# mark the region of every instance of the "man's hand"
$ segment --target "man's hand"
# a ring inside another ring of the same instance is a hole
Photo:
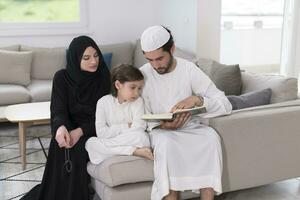
[[[68,148],[72,148],[78,141],[83,134],[83,132],[81,128],[79,128],[81,127],[77,128],[71,131],[70,134],[70,146],[66,147]]]
[[[174,106],[173,107],[171,110],[171,112],[173,112],[178,109],[191,108],[197,106],[202,106],[204,102],[203,99],[203,97],[195,96],[191,96],[179,102]]]
[[[64,125],[63,125],[61,126],[60,126],[57,130],[55,138],[60,148],[66,147],[66,148],[70,146],[70,135],[68,131]]]
[[[160,124],[159,128],[164,129],[169,129],[174,130],[182,127],[188,119],[190,117],[190,113],[180,113],[182,114],[177,114],[175,119],[172,121],[171,122],[167,121],[161,121]]]

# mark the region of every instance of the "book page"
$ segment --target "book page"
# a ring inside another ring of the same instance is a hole
[[[185,113],[183,112],[188,112],[193,115],[195,114],[199,114],[204,113],[206,112],[206,108],[202,106],[203,107],[198,107],[183,109],[179,109],[175,110],[174,114]]]
[[[142,119],[147,120],[171,120],[173,117],[173,113],[164,113],[160,114],[146,114],[142,116]]]
[[[170,113],[152,114],[146,114],[142,116],[142,119],[147,120],[159,121],[162,120],[173,120],[175,118],[176,114],[184,113],[185,112],[189,112],[191,115],[204,113],[206,112],[206,108],[204,107],[196,107],[192,108],[184,109],[179,109],[174,112],[175,113]]]

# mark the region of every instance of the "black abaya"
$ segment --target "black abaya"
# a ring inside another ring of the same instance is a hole
[[[24,200],[30,199],[47,200],[89,200],[89,194],[88,185],[90,179],[86,169],[86,165],[88,161],[88,155],[85,149],[85,144],[88,138],[96,135],[95,128],[95,113],[97,100],[110,92],[110,76],[106,66],[103,61],[101,52],[95,42],[91,39],[85,36],[80,36],[71,42],[67,55],[67,69],[59,71],[54,75],[51,99],[51,131],[53,136],[51,140],[46,166],[41,184],[32,189],[29,193],[22,198]],[[79,127],[83,130],[83,135],[73,147],[67,150],[59,147],[55,139],[55,135],[58,128],[63,125],[70,131]],[[87,72],[80,70],[80,62],[84,51],[89,45],[97,50],[100,60],[98,68],[96,72]]]

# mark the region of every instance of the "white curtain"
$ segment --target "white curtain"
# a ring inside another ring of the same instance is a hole
[[[296,66],[297,57],[296,59],[296,57],[299,52],[297,54],[297,40],[300,40],[300,35],[299,31],[300,29],[299,24],[299,20],[300,14],[299,16],[300,6],[300,0],[285,0],[284,12],[283,27],[282,38],[281,61],[281,68],[280,73],[284,75],[290,76],[298,78],[300,70],[300,66]]]

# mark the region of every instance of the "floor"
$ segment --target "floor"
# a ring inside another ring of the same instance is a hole
[[[47,152],[50,140],[50,130],[49,126],[40,126],[30,127],[27,132],[27,168],[24,172],[21,168],[18,144],[18,130],[16,124],[6,123],[0,123],[0,200],[16,200],[21,198],[27,191],[40,182],[43,174],[46,158],[41,146],[42,143]],[[300,200],[300,178],[296,178],[264,186],[238,191],[226,193],[216,197],[216,200]],[[39,141],[40,138],[41,143]]]

